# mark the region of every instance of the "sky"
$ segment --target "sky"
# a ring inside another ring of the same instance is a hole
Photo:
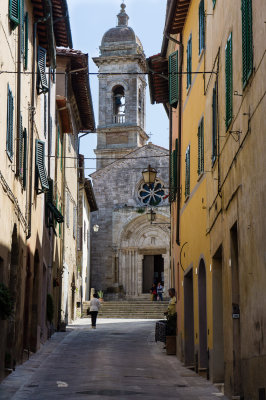
[[[99,70],[91,58],[99,56],[99,48],[104,33],[109,29],[116,26],[117,20],[117,15],[120,10],[121,0],[68,0],[68,5],[73,42],[73,46],[76,50],[80,50],[89,55],[89,72],[96,72]],[[126,7],[126,11],[129,17],[129,25],[142,42],[146,57],[160,53],[163,36],[163,31],[165,19],[166,5],[167,0],[125,0]],[[169,139],[168,136],[168,119],[162,104],[154,105],[150,104],[149,89],[147,85],[146,102],[146,132],[150,137],[150,141],[157,145],[168,148]],[[97,141],[96,134],[90,134],[81,138],[80,147],[80,152],[86,156],[96,158],[93,149],[96,149]],[[96,126],[98,123],[98,79],[97,75],[90,75],[90,82]],[[94,171],[96,163],[95,160],[87,160],[85,166],[86,167],[85,174],[86,177]]]

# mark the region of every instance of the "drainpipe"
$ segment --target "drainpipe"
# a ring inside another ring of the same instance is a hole
[[[50,153],[51,147],[51,127],[52,129],[50,122],[51,114],[50,116],[51,110],[51,66],[50,68],[49,66],[48,88],[49,86],[48,95],[48,114],[47,118],[48,128],[48,167],[48,175],[50,178],[51,170],[51,165],[50,167],[51,161],[51,151]]]
[[[18,32],[18,58],[17,73],[18,71],[17,78],[17,125],[16,156],[16,174],[19,178],[20,171],[19,170],[19,163],[20,159],[19,155],[19,151],[21,136],[20,138],[21,122],[21,51],[22,29],[22,24],[24,19],[20,18],[20,22]],[[20,12],[21,14],[21,9]]]
[[[179,112],[178,129],[179,133],[178,150],[178,165],[177,186],[177,216],[176,237],[176,242],[180,247],[180,215],[181,193],[181,149],[182,127],[182,77],[183,55],[183,51],[184,47],[182,41],[182,34],[180,34],[181,41],[180,44],[180,64],[179,71],[180,69],[179,82]]]
[[[32,215],[31,217],[32,209],[32,193],[33,181],[32,183],[33,175],[33,147],[34,129],[35,101],[35,79],[36,67],[35,63],[36,59],[36,44],[37,26],[37,22],[35,22],[33,28],[33,48],[32,71],[32,82],[31,105],[30,110],[31,116],[30,139],[30,152],[29,175],[29,192],[28,215],[28,233],[26,239],[29,239],[31,236],[31,225]]]
[[[173,115],[172,111],[172,107],[170,104],[169,115],[169,175],[170,191],[171,189],[171,163],[172,145],[172,115]],[[170,248],[169,252],[170,262],[170,268],[171,274],[170,272],[171,282],[170,287],[174,287],[173,286],[172,278],[173,280],[172,271],[172,257],[171,259],[172,251],[172,212],[171,214],[172,208],[172,202],[170,202],[170,225],[171,229],[170,240]]]

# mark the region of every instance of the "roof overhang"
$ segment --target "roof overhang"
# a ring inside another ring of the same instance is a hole
[[[70,111],[69,107],[67,103],[67,99],[65,97],[57,95],[56,98],[57,108],[60,115],[60,117],[62,125],[62,129],[63,133],[73,133],[73,127],[72,127]]]
[[[33,7],[33,13],[35,21],[37,24],[37,32],[40,46],[46,49],[48,54],[47,61],[54,69],[56,66],[56,46],[72,47],[72,40],[67,4],[66,0],[31,0]]]
[[[68,57],[70,60],[70,70],[66,72],[70,73],[72,87],[75,97],[79,112],[81,123],[81,130],[86,131],[95,131],[95,122],[94,115],[91,92],[89,83],[89,79],[88,58],[88,54],[85,54],[78,50],[68,49],[57,49],[57,57]]]
[[[191,0],[168,0],[165,27],[164,31],[167,35],[176,34],[182,33],[185,22],[190,4]],[[165,56],[167,49],[169,39],[164,35],[161,52],[162,56]]]
[[[93,212],[98,210],[98,209],[94,193],[92,185],[90,180],[86,178],[85,177],[84,187],[87,199],[90,206],[90,211]]]
[[[168,59],[164,58],[159,54],[151,56],[147,60],[147,64],[149,72],[148,76],[150,93],[151,104],[157,103],[161,103],[165,104],[169,101],[169,97],[168,74]]]

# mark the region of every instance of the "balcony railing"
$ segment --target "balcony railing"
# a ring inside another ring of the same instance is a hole
[[[124,124],[125,122],[125,114],[122,114],[118,115],[114,115],[113,118],[113,122],[116,124]]]

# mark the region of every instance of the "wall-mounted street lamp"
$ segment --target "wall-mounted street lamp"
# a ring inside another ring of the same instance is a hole
[[[94,232],[98,232],[99,230],[99,225],[95,224],[94,226],[93,224],[93,230]]]
[[[148,164],[148,168],[142,171],[143,179],[145,183],[149,185],[154,184],[156,179],[157,171],[149,165]]]

